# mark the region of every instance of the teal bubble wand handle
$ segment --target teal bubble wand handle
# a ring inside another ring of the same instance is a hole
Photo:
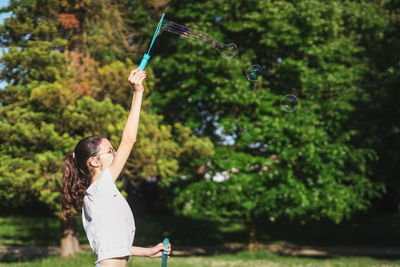
[[[163,249],[162,258],[162,262],[161,267],[167,267],[167,260],[168,256],[166,251],[164,250]],[[169,247],[169,239],[167,238],[165,238],[163,242],[164,247],[168,249]]]
[[[149,59],[150,59],[150,55],[146,53],[145,55],[144,53],[144,55],[139,66],[139,68],[142,72],[144,70],[145,66],[146,66]]]
[[[139,68],[142,72],[143,71],[147,63],[150,58],[150,56],[149,54],[152,47],[159,32],[165,15],[165,13],[164,12],[159,22],[155,32],[149,48],[146,54],[145,53],[139,66]]]

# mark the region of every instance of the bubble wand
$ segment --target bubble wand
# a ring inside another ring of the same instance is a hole
[[[142,72],[143,71],[147,63],[150,58],[150,56],[149,54],[151,49],[158,34],[160,30],[165,14],[164,12],[161,18],[154,34],[149,48],[147,52],[148,53],[145,53],[139,66],[139,68]]]
[[[167,260],[168,256],[166,251],[164,250],[163,249],[162,258],[162,262],[161,267],[167,267]],[[169,247],[169,239],[167,238],[165,238],[163,242],[164,247],[168,249]]]

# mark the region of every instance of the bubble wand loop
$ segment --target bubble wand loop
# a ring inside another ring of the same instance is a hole
[[[165,14],[164,12],[159,22],[155,32],[149,48],[147,52],[148,53],[145,53],[139,66],[139,68],[142,72],[143,71],[147,63],[150,58],[150,56],[149,54],[151,49],[158,34],[160,30]]]
[[[167,267],[167,260],[168,256],[166,251],[163,251],[162,256],[162,262],[161,267]],[[169,247],[169,239],[167,238],[165,238],[163,242],[164,247],[168,249]]]

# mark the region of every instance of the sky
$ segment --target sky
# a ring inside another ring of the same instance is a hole
[[[3,23],[4,18],[8,17],[11,14],[9,13],[0,13],[0,24],[4,24]],[[7,6],[9,1],[7,0],[0,0],[0,8],[5,7],[3,6]],[[0,88],[4,88],[5,87],[7,83],[3,82],[0,81]],[[0,49],[0,57],[2,54],[2,49]]]
[[[8,13],[0,13],[0,24],[2,24],[4,19],[5,18],[11,14]],[[0,0],[0,8],[5,7],[3,6],[7,6],[9,1],[7,0]]]

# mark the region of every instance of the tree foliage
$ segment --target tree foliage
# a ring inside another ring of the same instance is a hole
[[[361,131],[353,126],[356,102],[367,95],[362,82],[368,70],[369,60],[366,56],[358,23],[371,23],[384,12],[373,3],[358,3],[338,1],[324,2],[307,0],[302,1],[236,1],[227,5],[225,1],[187,2],[171,3],[170,20],[196,28],[227,43],[234,39],[239,48],[239,55],[231,59],[224,59],[213,49],[200,42],[194,43],[176,36],[164,36],[163,50],[154,64],[155,74],[162,76],[155,98],[160,113],[168,113],[167,120],[171,122],[179,121],[188,125],[199,135],[208,136],[219,145],[216,155],[206,169],[211,177],[209,181],[198,177],[187,183],[178,183],[174,207],[185,214],[200,215],[204,213],[240,217],[261,216],[273,221],[280,217],[297,218],[303,220],[327,218],[339,222],[360,210],[366,210],[371,200],[383,192],[382,184],[370,180],[370,165],[376,158],[376,153],[368,145],[355,142]],[[301,107],[294,113],[283,113],[279,107],[281,98],[290,92],[301,98]],[[264,69],[263,79],[256,83],[248,82],[244,73],[247,67],[259,63]],[[211,180],[217,176],[225,172],[226,179],[220,183]],[[367,18],[363,17],[367,12],[373,13]]]
[[[120,3],[107,1],[54,1],[45,5],[39,1],[28,1],[16,2],[12,1],[6,11],[11,11],[12,15],[0,27],[1,44],[8,49],[0,60],[2,67],[0,74],[0,79],[8,82],[7,87],[0,92],[1,154],[0,199],[2,210],[25,207],[40,202],[56,213],[60,209],[59,192],[62,177],[61,170],[65,155],[72,151],[77,141],[85,136],[99,134],[109,138],[114,146],[118,145],[125,122],[132,95],[132,90],[127,80],[130,70],[136,68],[131,59],[125,58],[132,53],[127,46],[127,38],[123,38],[126,25]],[[146,91],[146,99],[144,100],[139,134],[134,157],[128,162],[123,182],[136,184],[137,180],[152,176],[163,179],[180,171],[180,155],[187,151],[195,155],[197,159],[213,154],[213,146],[210,142],[191,135],[188,128],[177,125],[173,127],[186,129],[185,136],[177,132],[172,139],[172,126],[165,125],[162,116],[151,114],[150,94],[154,86],[154,76],[148,66],[148,78],[145,83]],[[187,140],[193,141],[196,147],[185,147]]]
[[[13,1],[2,11],[11,11],[12,15],[0,27],[0,44],[8,49],[1,58],[0,78],[9,84],[0,93],[1,205],[23,206],[32,200],[40,201],[57,211],[62,159],[82,136],[94,134],[108,135],[114,145],[118,144],[132,92],[125,79],[146,50],[161,14],[166,11],[168,20],[197,29],[225,43],[235,42],[240,49],[234,58],[224,58],[214,49],[206,44],[166,32],[160,34],[153,48],[152,60],[147,67],[146,92],[137,144],[124,172],[124,182],[135,185],[138,179],[151,177],[157,180],[165,201],[177,213],[198,216],[210,215],[243,218],[251,226],[251,218],[260,217],[273,221],[283,217],[303,221],[326,218],[339,222],[358,211],[367,210],[373,199],[386,191],[382,182],[387,182],[392,193],[399,188],[394,181],[398,151],[399,120],[397,104],[399,79],[399,7],[396,1],[320,1],[314,0],[186,1],[164,0],[154,1],[120,0],[80,1]],[[286,113],[281,110],[280,101],[287,94],[295,94],[302,102],[296,112]],[[261,80],[253,83],[246,80],[245,71],[249,65],[259,65],[264,69]]]

